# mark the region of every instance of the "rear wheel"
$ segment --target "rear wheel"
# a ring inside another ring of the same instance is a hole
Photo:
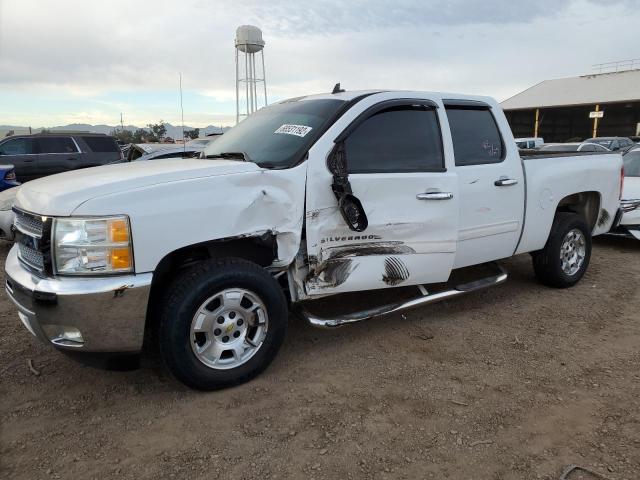
[[[264,370],[274,358],[282,343],[286,330],[288,313],[284,296],[278,283],[261,267],[245,260],[228,258],[208,261],[189,270],[178,277],[169,289],[169,295],[162,309],[160,328],[160,350],[166,364],[176,378],[192,388],[210,390],[232,386],[249,380]]]
[[[535,274],[539,281],[546,285],[558,288],[565,288],[573,286],[582,278],[588,267],[591,255],[592,241],[590,231],[585,221],[577,214],[565,212],[558,212],[554,221],[550,234],[544,249],[533,254],[533,263]]]

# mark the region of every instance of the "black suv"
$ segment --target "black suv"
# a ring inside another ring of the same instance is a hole
[[[35,135],[19,135],[6,138],[0,141],[0,163],[14,164],[17,180],[23,182],[66,171],[124,161],[121,150],[113,137],[102,134],[37,134]]]

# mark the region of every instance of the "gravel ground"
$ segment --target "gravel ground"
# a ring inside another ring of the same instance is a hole
[[[200,479],[351,478],[558,479],[565,465],[578,464],[616,479],[640,479],[640,243],[618,238],[596,239],[591,267],[580,285],[568,290],[552,290],[536,284],[527,254],[502,262],[511,274],[507,284],[452,301],[331,331],[315,330],[293,319],[284,347],[272,366],[260,378],[240,387],[213,393],[190,392],[171,379],[152,361],[139,370],[128,372],[103,371],[82,366],[33,339],[21,325],[7,297],[0,294],[0,477],[15,479],[61,478],[132,479],[181,478]],[[29,358],[39,375],[34,374],[27,365]],[[0,247],[2,259],[8,247]]]

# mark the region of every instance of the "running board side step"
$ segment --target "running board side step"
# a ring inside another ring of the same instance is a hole
[[[301,305],[298,306],[297,313],[311,325],[320,328],[334,328],[380,316],[382,316],[436,302],[450,299],[454,297],[498,285],[505,282],[508,276],[505,270],[497,264],[492,264],[499,273],[478,280],[458,285],[450,290],[429,294],[426,288],[422,285],[417,286],[420,291],[421,296],[410,300],[386,305],[348,314],[342,316],[331,318],[323,318],[313,314]]]

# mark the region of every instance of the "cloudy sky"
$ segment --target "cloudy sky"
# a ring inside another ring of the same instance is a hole
[[[125,124],[143,125],[160,119],[179,124],[178,71],[183,75],[185,123],[192,126],[231,125],[235,118],[234,36],[237,25],[252,24],[263,29],[270,100],[330,90],[338,80],[349,90],[373,88],[431,90],[485,94],[504,99],[544,79],[591,73],[593,64],[639,57],[638,15],[640,0],[600,1],[539,0],[532,2],[505,0],[393,0],[260,1],[248,0],[120,0],[98,1],[76,0],[0,0],[0,124],[50,126],[72,123],[117,124],[123,111]]]

